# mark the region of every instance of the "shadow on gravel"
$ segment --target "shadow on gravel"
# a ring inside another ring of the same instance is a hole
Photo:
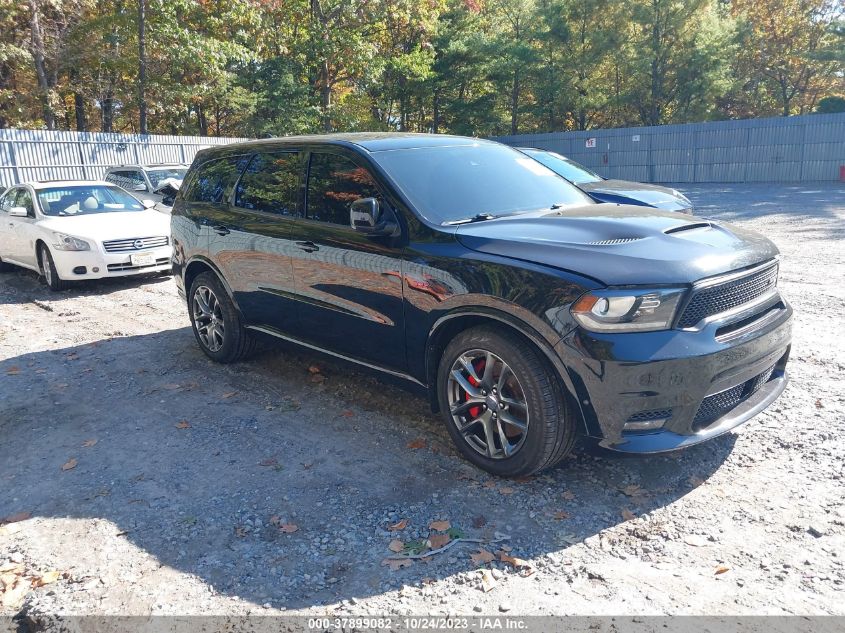
[[[424,399],[354,368],[310,353],[284,348],[234,366],[214,365],[199,352],[189,328],[180,328],[149,335],[110,339],[80,346],[23,355],[0,362],[0,517],[28,511],[35,517],[99,518],[114,527],[64,522],[55,532],[54,551],[96,550],[98,573],[120,579],[122,560],[109,554],[109,543],[124,538],[165,565],[195,575],[219,592],[262,604],[298,608],[378,594],[403,585],[450,577],[476,568],[469,557],[478,547],[461,543],[432,559],[395,572],[382,565],[392,539],[426,538],[431,520],[446,520],[470,538],[491,538],[497,533],[509,534],[513,555],[529,559],[559,552],[623,521],[623,512],[640,515],[676,501],[718,468],[734,446],[731,435],[674,455],[624,458],[591,450],[580,451],[555,470],[523,482],[489,478],[453,453],[446,433]],[[645,559],[662,525],[632,523],[629,532],[641,539]],[[409,522],[404,530],[386,530],[404,518]],[[559,561],[560,581],[566,581],[565,564]],[[296,525],[289,534],[276,525]]]
[[[106,295],[133,287],[150,286],[166,283],[172,283],[172,278],[168,275],[153,275],[124,277],[76,282],[67,290],[55,292],[50,290],[46,285],[37,282],[38,274],[28,269],[16,268],[8,272],[0,272],[0,283],[5,287],[0,296],[0,304],[10,304],[29,303],[34,300],[54,302],[59,302],[81,296]]]

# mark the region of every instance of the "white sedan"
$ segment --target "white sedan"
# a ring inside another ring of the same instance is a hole
[[[13,264],[31,269],[41,274],[52,290],[64,289],[69,281],[165,272],[170,270],[171,262],[170,217],[148,208],[154,204],[149,201],[141,202],[120,188],[107,182],[77,181],[30,182],[11,187],[0,198],[0,268]]]

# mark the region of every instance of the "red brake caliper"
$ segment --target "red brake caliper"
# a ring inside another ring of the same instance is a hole
[[[473,361],[473,367],[475,370],[476,375],[483,375],[484,370],[486,363],[486,359],[480,358]],[[482,405],[476,405],[468,409],[468,412],[472,419],[474,419],[481,413]],[[471,376],[468,376],[468,380],[472,386],[477,387],[480,383]],[[470,394],[465,392],[465,400],[470,400]]]

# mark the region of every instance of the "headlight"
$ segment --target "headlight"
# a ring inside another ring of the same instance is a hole
[[[53,246],[59,250],[72,251],[81,251],[90,250],[90,244],[83,240],[66,234],[55,232],[54,234],[53,232],[54,240]]]
[[[687,289],[682,288],[668,288],[654,289],[626,288],[624,289],[608,289],[589,292],[578,299],[571,309],[571,313],[578,323],[588,330],[603,332],[653,331],[669,328],[673,321],[679,304]]]

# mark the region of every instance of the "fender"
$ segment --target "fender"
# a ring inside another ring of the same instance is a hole
[[[457,318],[468,317],[476,317],[497,321],[512,328],[527,338],[540,350],[553,366],[557,375],[563,384],[568,394],[577,405],[582,422],[585,418],[580,401],[577,396],[577,391],[566,367],[554,349],[563,336],[556,335],[557,339],[552,341],[541,335],[537,329],[523,320],[505,312],[492,308],[475,306],[471,307],[458,308],[437,319],[431,328],[427,339],[425,364],[426,380],[433,409],[437,409],[436,371],[439,360],[435,355],[438,332],[442,327]]]
[[[194,255],[184,266],[182,270],[181,278],[186,300],[190,289],[186,287],[185,280],[185,276],[191,265],[199,263],[204,265],[213,271],[223,286],[227,294],[241,317],[242,319],[244,316],[234,296],[234,294],[229,284],[215,263],[204,255]]]

